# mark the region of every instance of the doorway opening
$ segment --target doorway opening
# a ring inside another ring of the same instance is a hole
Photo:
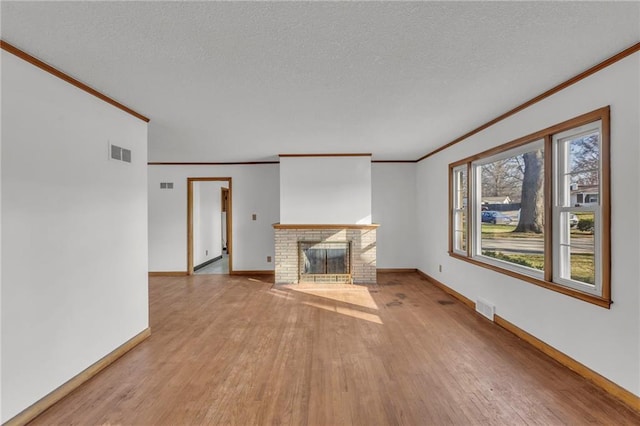
[[[228,177],[199,177],[197,178],[187,178],[187,225],[187,266],[188,274],[232,274],[233,257],[232,230],[232,179]]]

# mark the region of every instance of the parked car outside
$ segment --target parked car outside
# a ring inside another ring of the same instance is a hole
[[[494,224],[511,224],[512,220],[509,216],[497,211],[482,211],[481,218],[482,222]]]

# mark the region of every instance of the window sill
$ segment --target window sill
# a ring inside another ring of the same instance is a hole
[[[564,294],[610,310],[610,306],[613,302],[609,299],[600,297],[556,284],[556,283],[551,282],[540,279],[487,263],[452,252],[448,252],[450,256],[463,261],[488,269],[543,287],[556,292]]]

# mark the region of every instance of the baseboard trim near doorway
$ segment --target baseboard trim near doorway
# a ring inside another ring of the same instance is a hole
[[[601,389],[613,397],[637,412],[640,412],[640,397],[629,391],[555,348],[508,321],[498,315],[494,315],[494,324],[508,331],[559,363],[569,369],[581,376]],[[471,309],[475,311],[475,302],[459,293],[436,279],[418,269],[417,272],[429,282],[460,301]]]
[[[3,424],[3,426],[15,426],[27,424],[50,407],[68,395],[107,367],[150,336],[151,332],[151,328],[147,328],[84,370],[56,389]]]
[[[210,264],[219,260],[223,258],[223,255],[219,255],[219,256],[204,262],[194,267],[194,272],[205,267]]]
[[[377,268],[377,273],[413,273],[417,272],[417,268]]]
[[[171,277],[182,276],[186,276],[188,275],[187,271],[156,271],[154,272],[148,272],[148,276],[151,277]]]
[[[260,275],[275,275],[275,271],[273,270],[234,270],[229,272],[230,275],[241,275],[245,276]]]

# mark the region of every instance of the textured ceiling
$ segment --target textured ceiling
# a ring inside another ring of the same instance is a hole
[[[149,133],[149,161],[233,162],[274,160],[278,153],[371,152],[377,160],[415,159],[640,40],[640,3],[598,2],[327,2],[69,2],[2,2],[1,38],[151,118]]]

